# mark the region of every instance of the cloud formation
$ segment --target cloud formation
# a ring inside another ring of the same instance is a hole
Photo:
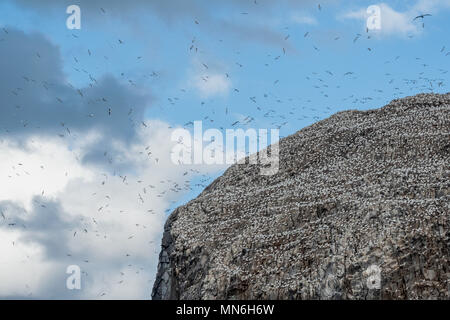
[[[381,28],[378,30],[372,30],[370,31],[379,36],[399,36],[403,37],[407,36],[420,34],[423,29],[423,23],[427,23],[419,19],[414,20],[415,17],[422,14],[437,14],[440,10],[450,8],[450,0],[433,0],[429,1],[425,0],[420,0],[406,10],[402,11],[398,11],[394,9],[386,3],[381,3],[375,4],[380,8]],[[339,19],[354,19],[366,22],[370,15],[367,11],[367,8],[361,8],[357,10],[351,10],[343,13],[338,16]]]
[[[199,30],[206,33],[221,37],[225,34],[244,42],[249,41],[272,46],[284,46],[291,51],[295,51],[291,44],[285,42],[283,33],[268,27],[267,22],[271,19],[271,14],[277,7],[286,7],[293,11],[308,8],[317,8],[317,3],[313,0],[298,1],[294,0],[281,0],[277,1],[265,0],[251,1],[233,0],[220,0],[216,1],[200,0],[187,1],[183,0],[154,0],[150,1],[144,0],[132,0],[128,1],[114,0],[79,0],[75,3],[81,7],[83,19],[93,25],[97,21],[103,21],[103,17],[113,17],[132,25],[141,23],[136,13],[148,12],[148,17],[156,17],[171,26],[184,26],[188,23],[193,24],[197,20]],[[52,0],[35,1],[31,0],[9,0],[23,8],[38,12],[42,15],[49,15],[56,12],[65,12],[66,7],[73,4],[73,1],[67,0],[60,1]],[[333,0],[323,0],[322,5],[327,4]]]
[[[187,85],[189,87],[193,87],[201,98],[208,98],[216,96],[224,96],[229,93],[231,86],[231,80],[228,75],[224,70],[225,68],[217,62],[213,63],[208,63],[200,62],[197,58],[192,62],[192,66],[188,76]]]
[[[317,19],[313,16],[309,14],[301,12],[297,12],[292,14],[291,19],[294,23],[300,24],[313,25],[317,25],[318,23]]]
[[[123,83],[112,76],[94,80],[86,88],[76,88],[68,83],[63,71],[59,49],[40,34],[28,34],[9,27],[0,46],[0,66],[5,72],[0,73],[0,91],[3,101],[0,118],[0,234],[2,240],[0,262],[0,298],[126,298],[149,298],[151,285],[156,268],[163,223],[169,208],[190,190],[190,179],[201,171],[194,171],[173,164],[170,159],[172,130],[167,123],[144,118],[146,111],[151,108],[152,96],[129,84]],[[66,289],[66,268],[70,265],[79,265],[82,271],[82,291]]]

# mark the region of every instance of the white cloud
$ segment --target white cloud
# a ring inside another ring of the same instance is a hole
[[[0,237],[0,298],[22,298],[27,297],[56,299],[97,298],[149,298],[157,265],[163,227],[169,209],[190,191],[190,180],[201,174],[213,172],[217,168],[196,166],[194,173],[189,167],[173,165],[170,157],[173,144],[170,140],[172,130],[167,123],[145,119],[145,114],[151,104],[152,96],[138,87],[126,86],[111,75],[105,75],[93,84],[78,91],[66,84],[58,48],[41,35],[30,35],[10,27],[7,34],[8,44],[1,53],[11,59],[0,59],[0,92],[4,98],[4,105],[15,106],[1,109],[0,124]],[[66,289],[66,268],[70,265],[79,265],[84,273],[81,291]],[[11,88],[24,88],[19,95],[11,94]],[[31,59],[38,51],[41,59]],[[42,81],[49,87],[36,85]]]
[[[18,145],[15,140],[4,140],[0,144],[0,175],[2,179],[0,186],[0,201],[8,200],[20,203],[24,207],[29,210],[31,209],[31,200],[33,196],[43,193],[47,196],[53,196],[67,185],[68,181],[76,178],[89,180],[93,177],[91,172],[82,166],[76,159],[77,155],[67,149],[61,139],[55,138],[40,139],[38,136],[28,138],[25,145]],[[93,137],[87,137],[86,141],[91,138]]]
[[[195,84],[195,86],[203,97],[208,97],[216,95],[223,95],[228,93],[231,87],[231,83],[228,78],[224,75],[220,74],[209,74],[205,73],[196,77]]]
[[[450,7],[450,0],[421,0],[417,2],[407,10],[403,11],[397,11],[385,3],[374,4],[380,7],[381,13],[381,29],[370,31],[380,36],[404,36],[418,34],[423,31],[422,22],[420,19],[415,21],[412,20],[418,15],[426,13],[437,14],[442,9]],[[367,19],[370,15],[366,12],[367,8],[361,8],[361,9],[345,12],[339,15],[337,19],[354,19],[362,21],[365,29]]]
[[[384,3],[377,4],[380,8],[381,29],[377,30],[372,30],[370,31],[380,35],[398,35],[405,36],[409,34],[415,34],[420,31],[417,25],[413,23],[409,13],[407,12],[398,12],[393,9],[388,5]],[[367,27],[365,23],[369,16],[365,8],[359,10],[346,12],[339,17],[342,19],[355,19],[360,20],[364,22],[364,28]]]
[[[291,19],[294,23],[312,25],[317,25],[318,23],[315,17],[312,16],[304,13],[296,12],[298,13],[294,13],[291,17]]]
[[[52,271],[49,263],[34,258],[42,255],[43,249],[36,244],[22,245],[16,242],[20,235],[20,231],[13,230],[9,231],[0,229],[0,236],[2,240],[0,243],[0,273],[0,279],[1,283],[0,290],[0,297],[5,296],[17,296],[28,297],[32,292],[32,288],[42,287],[42,279]]]
[[[114,155],[129,165],[124,172],[111,172],[105,156],[105,164],[79,161],[102,138],[100,133],[72,133],[78,139],[53,139],[46,136],[35,136],[27,138],[24,146],[6,138],[0,141],[0,178],[4,181],[1,185],[0,209],[5,217],[0,217],[0,252],[0,297],[74,298],[149,299],[157,264],[163,225],[167,216],[165,211],[188,190],[192,174],[184,175],[188,167],[174,165],[169,157],[173,144],[170,140],[171,130],[166,123],[158,121],[146,121],[147,128],[137,129],[137,139],[130,145],[125,145],[118,140],[111,144],[115,148]],[[81,291],[72,291],[65,288],[67,265],[79,265],[83,272]],[[201,173],[217,169],[196,167]]]
[[[219,65],[215,64],[207,64],[203,63],[198,60],[194,60],[192,64],[193,66],[189,72],[188,87],[192,87],[196,89],[199,95],[203,98],[207,98],[215,96],[224,96],[228,94],[231,88],[231,81],[225,72],[220,71],[224,68]]]

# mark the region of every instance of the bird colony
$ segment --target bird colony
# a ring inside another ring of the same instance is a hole
[[[152,294],[152,299],[450,299],[450,212],[449,208],[450,174],[450,93],[444,94],[422,94],[393,101],[378,110],[340,112],[280,140],[280,170],[273,176],[260,176],[258,166],[249,164],[233,165],[195,199],[175,210],[166,222],[159,259],[158,271]],[[379,270],[375,280],[369,270]]]

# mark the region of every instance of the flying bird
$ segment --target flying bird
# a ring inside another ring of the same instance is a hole
[[[416,16],[413,20],[414,21],[417,19],[421,18],[422,19],[427,16],[433,16],[430,14],[424,14]]]

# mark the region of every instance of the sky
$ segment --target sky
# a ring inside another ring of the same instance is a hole
[[[3,0],[0,7],[0,299],[149,299],[156,271],[164,222],[174,208],[194,198],[230,165],[226,164],[177,164],[170,159],[174,145],[171,136],[175,129],[193,130],[192,121],[202,121],[203,129],[278,129],[282,138],[340,111],[352,109],[364,110],[381,107],[394,99],[425,92],[448,93],[450,55],[449,30],[450,0],[371,1],[219,0],[127,0],[69,0]],[[81,271],[81,289],[69,290],[66,284],[69,265],[78,265]],[[66,8],[76,4],[80,9],[81,29],[68,29]],[[379,8],[379,27],[367,29],[368,8],[371,4]]]

